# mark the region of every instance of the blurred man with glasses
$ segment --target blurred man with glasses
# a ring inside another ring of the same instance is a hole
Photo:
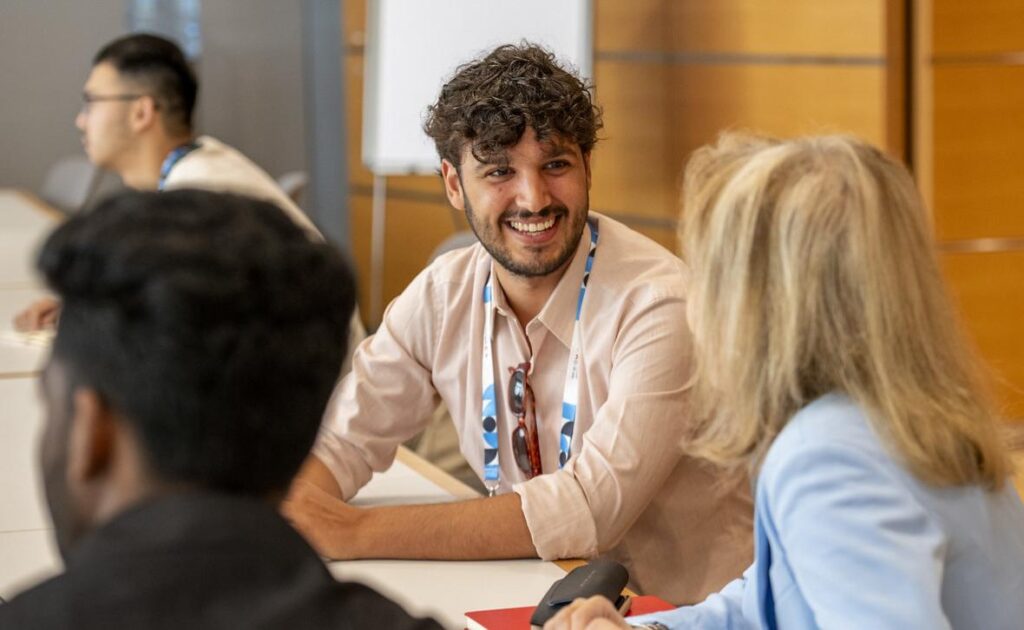
[[[685,265],[665,249],[609,217],[590,211],[591,157],[602,118],[587,86],[539,46],[503,46],[457,70],[429,111],[425,125],[439,152],[441,177],[450,203],[465,214],[480,243],[439,257],[390,305],[376,334],[359,348],[327,415],[318,443],[285,504],[285,512],[324,555],[340,558],[379,557],[478,559],[528,557],[551,559],[608,555],[628,565],[634,587],[679,602],[695,601],[739,575],[749,563],[751,505],[742,480],[726,480],[721,472],[687,457],[684,442],[692,420],[687,404],[691,341],[685,333]],[[424,427],[439,398],[449,408],[464,455],[492,496],[458,503],[360,509],[345,503],[372,475],[392,464],[398,444]]]
[[[158,36],[143,33],[125,36],[108,43],[94,56],[92,68],[82,91],[82,105],[74,123],[81,133],[83,147],[92,163],[118,174],[128,187],[139,190],[163,190],[190,188],[230,192],[267,200],[281,207],[295,223],[316,239],[322,238],[311,221],[266,172],[235,149],[209,136],[196,136],[192,119],[199,87],[194,71],[177,44]],[[52,326],[60,309],[57,301],[46,297],[16,316],[15,328],[28,331]],[[365,334],[358,319],[353,317],[351,346],[358,343]]]

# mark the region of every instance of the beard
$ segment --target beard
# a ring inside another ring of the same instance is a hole
[[[488,254],[502,267],[514,275],[526,278],[537,278],[549,275],[562,268],[575,254],[584,230],[588,213],[586,207],[573,214],[562,204],[548,206],[537,212],[511,210],[505,211],[494,225],[476,217],[468,197],[464,195],[465,214],[470,227]],[[558,221],[571,221],[567,226],[561,226],[566,236],[560,244],[555,244],[556,250],[554,255],[545,259],[537,255],[526,260],[516,260],[511,250],[503,244],[501,233],[503,224],[512,219],[528,220],[535,217],[547,218],[552,216]]]

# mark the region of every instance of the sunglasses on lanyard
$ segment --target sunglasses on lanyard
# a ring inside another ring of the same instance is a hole
[[[531,366],[530,362],[524,362],[510,369],[510,379],[508,389],[508,408],[517,419],[517,426],[511,435],[511,440],[514,458],[519,469],[531,478],[541,474],[541,461],[536,419],[536,408],[533,394],[528,378]]]

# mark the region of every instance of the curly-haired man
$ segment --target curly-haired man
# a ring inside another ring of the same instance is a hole
[[[323,554],[331,557],[482,558],[541,557],[547,559],[609,555],[628,564],[635,588],[679,602],[696,601],[742,572],[749,562],[750,501],[740,484],[723,484],[717,472],[685,456],[690,341],[685,329],[685,266],[665,249],[609,218],[589,211],[590,163],[602,117],[586,85],[541,47],[524,44],[502,46],[457,70],[429,111],[424,129],[436,142],[446,194],[454,207],[463,210],[480,243],[437,259],[392,303],[377,334],[356,352],[352,373],[336,393],[314,453],[294,487],[285,512]],[[422,429],[439,397],[447,404],[458,432],[462,451],[493,496],[465,502],[361,509],[345,504],[375,471],[389,467],[399,443]]]

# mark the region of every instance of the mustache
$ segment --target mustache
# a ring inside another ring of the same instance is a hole
[[[568,211],[567,207],[561,204],[552,204],[536,212],[513,208],[505,211],[500,218],[501,221],[521,220],[528,220],[532,218],[547,218],[553,216],[557,217],[567,215]]]

